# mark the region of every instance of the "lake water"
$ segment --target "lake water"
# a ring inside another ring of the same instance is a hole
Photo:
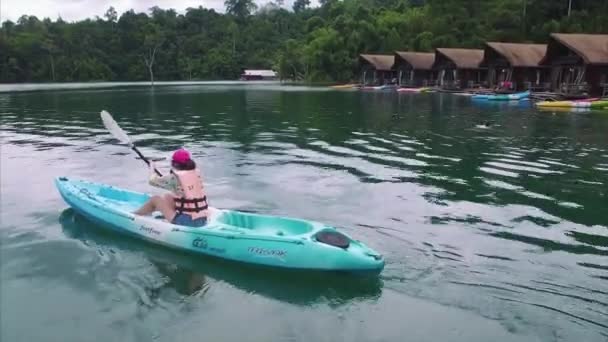
[[[346,91],[271,84],[216,83],[212,84],[167,84],[155,86],[110,85],[58,90],[51,86],[4,87],[0,95],[0,116],[2,125],[1,168],[0,341],[527,341],[607,341],[608,332],[608,113],[539,112],[528,103],[485,103],[449,94],[406,94]],[[303,218],[331,223],[385,255],[387,268],[376,279],[267,270],[178,252],[105,231],[70,211],[53,186],[54,177],[65,175],[153,193],[160,193],[147,185],[147,167],[125,147],[117,144],[103,127],[98,112],[107,109],[149,157],[165,157],[182,145],[191,150],[203,173],[212,206]]]

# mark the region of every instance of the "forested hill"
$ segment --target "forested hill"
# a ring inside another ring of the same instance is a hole
[[[149,80],[152,72],[155,80],[235,79],[243,68],[275,68],[284,77],[316,81],[353,79],[359,52],[391,52],[395,50],[431,51],[435,47],[482,47],[484,41],[527,42],[546,42],[550,32],[608,33],[608,0],[571,0],[571,10],[569,15],[569,0],[323,0],[320,7],[309,8],[309,0],[296,0],[292,9],[283,9],[283,0],[258,8],[252,0],[226,0],[226,15],[202,7],[189,9],[183,14],[178,14],[173,10],[154,7],[147,13],[126,12],[119,16],[112,7],[101,17],[70,23],[59,19],[55,21],[24,15],[15,23],[5,20],[0,31],[0,82],[130,81]]]

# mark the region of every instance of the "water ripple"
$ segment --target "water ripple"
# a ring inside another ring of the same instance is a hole
[[[553,311],[576,319],[582,321],[592,324],[596,326],[608,329],[608,325],[603,323],[598,322],[590,319],[567,312],[563,310],[546,305],[537,303],[532,303],[524,301],[509,298],[499,297],[495,297],[501,300],[519,303],[538,307]]]

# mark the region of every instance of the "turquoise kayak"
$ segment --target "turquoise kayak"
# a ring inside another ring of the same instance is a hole
[[[526,91],[524,92],[515,93],[509,94],[480,94],[474,95],[473,94],[472,99],[477,100],[484,100],[505,101],[520,100],[528,98],[530,95],[530,91]]]
[[[249,213],[215,208],[210,208],[207,226],[197,228],[175,225],[165,220],[152,216],[141,216],[131,213],[149,199],[150,195],[126,190],[111,186],[87,181],[60,177],[55,180],[55,184],[63,199],[79,214],[104,227],[158,244],[197,253],[242,262],[284,268],[304,270],[337,271],[378,274],[384,267],[384,260],[381,255],[364,244],[331,227],[321,223],[298,219]]]

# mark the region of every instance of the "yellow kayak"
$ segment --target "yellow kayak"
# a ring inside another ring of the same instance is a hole
[[[397,90],[398,92],[415,93],[421,93],[430,91],[432,89],[429,87],[421,87],[419,88],[398,88]]]
[[[549,108],[553,107],[572,108],[594,108],[598,109],[601,108],[608,107],[608,101],[600,100],[602,101],[548,101],[538,102],[535,106]]]

